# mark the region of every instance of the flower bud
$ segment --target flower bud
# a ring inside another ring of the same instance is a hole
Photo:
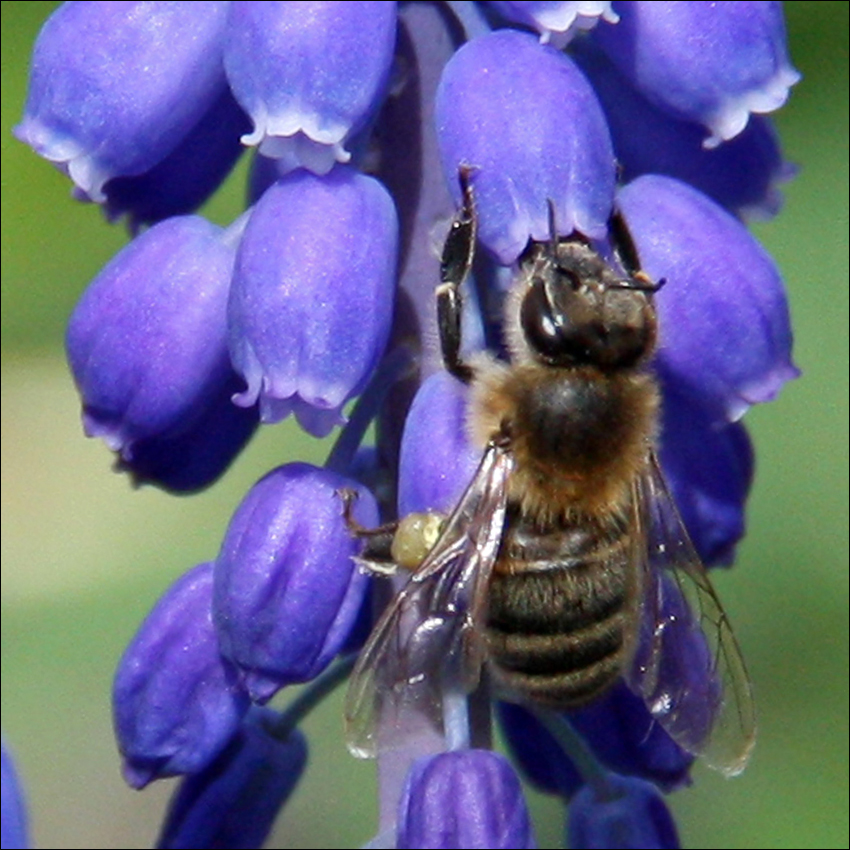
[[[626,217],[645,271],[656,281],[666,281],[656,298],[659,316],[659,351],[656,359],[660,373],[681,390],[693,393],[716,419],[739,420],[750,405],[774,399],[784,383],[799,374],[791,359],[792,338],[787,303],[781,276],[769,255],[736,219],[694,189],[671,178],[645,174],[620,191],[618,201]]]
[[[92,201],[103,202],[103,185],[113,177],[143,174],[161,161],[176,147],[226,89],[221,49],[228,2],[165,3],[133,2],[126,3],[81,2],[64,4],[47,20],[35,46],[24,118],[15,131],[18,138],[69,174],[76,186]]]
[[[481,451],[472,446],[467,436],[465,426],[468,393],[466,387],[446,372],[442,371],[431,375],[422,385],[416,395],[407,416],[401,447],[399,474],[399,516],[425,511],[450,512],[472,479],[481,456]]]
[[[249,387],[233,400],[243,406],[253,405],[259,398],[262,421],[275,422],[294,412],[301,426],[316,436],[325,436],[341,420],[341,406],[362,390],[385,348],[392,317],[397,245],[397,221],[392,199],[380,183],[341,165],[323,178],[304,171],[294,172],[268,189],[253,209],[238,250],[229,306],[230,348],[235,367]]]
[[[678,746],[652,717],[642,697],[635,694],[621,680],[606,694],[584,707],[567,713],[565,719],[584,740],[596,758],[608,768],[622,774],[642,777],[669,791],[689,783],[689,769],[695,758]],[[500,716],[508,743],[525,773],[542,790],[569,798],[577,791],[581,783],[581,776],[572,761],[548,730],[531,714],[519,705],[500,704]]]
[[[596,2],[589,0],[582,2],[535,0],[530,2],[511,0],[494,0],[487,5],[495,8],[501,16],[507,19],[530,27],[541,33],[541,43],[549,43],[559,48],[563,47],[576,33],[589,30],[596,26],[600,18],[615,24],[619,18],[618,14],[612,10],[612,2]]]
[[[113,686],[113,709],[115,732],[124,761],[123,770],[125,779],[132,787],[141,788],[154,779],[202,770],[215,758],[233,735],[249,705],[247,694],[239,686],[236,670],[221,656],[211,614],[213,576],[211,562],[197,566],[180,578],[163,596],[142,624],[120,661]]]
[[[226,320],[227,302],[234,252],[223,240],[223,231],[198,217],[183,217],[166,220],[139,236],[119,253],[89,286],[71,317],[66,338],[67,355],[82,399],[84,428],[88,436],[100,437],[120,456],[122,465],[133,470],[138,449],[140,479],[157,478],[168,459],[161,459],[164,444],[195,451],[194,440],[200,440],[199,457],[213,449],[222,452],[201,470],[191,469],[188,454],[174,460],[187,470],[194,485],[209,483],[232,459],[253,431],[257,416],[248,411],[232,412],[225,392],[234,388],[235,376],[229,361]],[[203,431],[221,427],[221,422],[229,422],[227,433]],[[176,485],[165,472],[163,484]]]
[[[674,822],[659,792],[650,783],[637,779],[608,774],[601,788],[586,784],[570,803],[568,815],[568,845],[575,850],[611,850],[611,848],[631,848],[646,850],[675,850],[680,846]]]
[[[395,42],[396,2],[349,2],[242,2],[232,4],[225,51],[225,64],[232,91],[254,122],[254,132],[242,138],[246,145],[259,145],[263,155],[283,160],[287,169],[305,167],[318,174],[328,173],[335,161],[346,162],[351,158],[344,145],[372,117],[386,88]]]
[[[695,757],[679,746],[652,717],[642,697],[633,693],[622,680],[600,699],[569,714],[570,721],[578,733],[584,737],[600,761],[609,768],[623,774],[641,777],[668,791],[690,783],[689,771]]]
[[[127,213],[130,230],[135,233],[141,225],[155,223],[169,217],[194,212],[218,188],[244,150],[240,137],[248,128],[250,122],[229,91],[225,90],[175,148],[153,168],[138,176],[113,178],[104,187],[106,198],[105,211],[108,218],[114,220]]]
[[[225,750],[201,772],[184,778],[174,794],[156,847],[162,848],[225,848],[249,850],[263,846],[277,815],[297,785],[307,761],[307,741],[298,730],[292,730],[283,741],[274,736],[274,725],[279,717],[275,712],[256,708],[251,710]]]
[[[675,117],[656,106],[634,88],[591,39],[584,39],[574,46],[572,55],[592,83],[605,111],[623,181],[627,183],[643,174],[664,174],[691,185],[737,216],[764,219],[778,213],[782,200],[778,185],[793,177],[796,167],[783,160],[777,137],[769,117],[753,115],[744,130],[729,141],[710,149],[704,147],[705,130],[701,125]]]
[[[748,758],[754,740],[740,737],[755,729],[752,706],[746,699],[746,671],[738,667],[740,659],[736,657],[719,658],[714,656],[728,647],[710,647],[708,634],[721,626],[711,618],[718,616],[710,610],[698,610],[687,601],[682,587],[674,576],[661,573],[660,568],[647,574],[646,598],[657,600],[658,610],[655,616],[644,618],[639,643],[628,676],[631,688],[639,694],[651,714],[678,743],[687,752],[703,754],[704,762],[731,776],[741,772]],[[722,715],[724,703],[731,707]],[[727,674],[723,662],[730,664]]]
[[[615,159],[604,115],[593,91],[583,74],[566,55],[538,43],[534,36],[511,30],[501,30],[472,40],[457,51],[445,67],[436,98],[435,115],[444,173],[459,204],[458,168],[468,166],[479,218],[479,238],[505,266],[514,262],[531,239],[549,239],[548,202],[554,202],[557,231],[564,236],[576,230],[594,239],[604,236],[614,193]]]
[[[663,393],[662,435],[660,441],[660,460],[675,503],[698,553],[706,565],[732,563],[736,544],[744,535],[745,525],[744,509],[753,474],[753,449],[745,427],[740,422],[728,423],[718,422],[696,402],[668,386]]]
[[[174,436],[150,437],[134,443],[131,458],[119,458],[116,468],[130,475],[135,485],[152,484],[176,494],[187,494],[206,488],[221,476],[253,435],[259,424],[258,408],[240,408],[232,403],[232,397],[244,384],[232,373],[230,380],[224,382],[215,396],[210,398],[200,416],[189,429]]]
[[[411,767],[399,805],[397,848],[529,848],[535,846],[528,813],[519,780],[505,758],[489,750],[459,750],[418,759]]]
[[[338,475],[303,463],[293,463],[272,471],[251,488],[230,521],[215,567],[215,619],[223,654],[240,668],[245,685],[255,701],[264,702],[284,685],[307,681],[318,675],[338,653],[355,624],[368,584],[368,577],[359,570],[352,559],[361,547],[346,524],[341,490],[354,489],[360,494],[353,508],[356,521],[370,528],[378,524],[377,507],[369,491]]]
[[[649,100],[678,118],[702,124],[709,132],[704,145],[711,147],[734,137],[744,129],[751,113],[771,112],[784,104],[790,87],[801,78],[789,63],[781,2],[680,3],[639,0],[617,5],[621,20],[614,26],[597,27],[592,36],[624,74]]]

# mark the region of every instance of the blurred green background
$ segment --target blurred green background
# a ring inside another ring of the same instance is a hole
[[[62,356],[63,325],[81,290],[126,239],[123,229],[105,225],[97,209],[71,202],[67,180],[9,135],[21,115],[29,54],[35,35],[54,2],[2,2],[2,13],[2,585],[2,725],[27,787],[34,846],[61,848],[146,847],[152,845],[170,787],[167,782],[137,794],[121,783],[110,723],[109,694],[114,665],[129,638],[163,589],[188,566],[215,556],[226,522],[245,490],[271,466],[296,457],[320,462],[327,448],[286,425],[265,429],[222,482],[203,495],[181,500],[152,490],[132,491],[125,478],[112,474],[107,449],[81,436],[77,399]],[[778,401],[747,414],[758,451],[757,479],[749,508],[749,530],[735,570],[715,577],[750,666],[758,701],[761,733],[753,762],[742,777],[729,781],[698,768],[693,786],[671,798],[687,848],[840,848],[848,846],[848,590],[847,508],[848,258],[847,78],[848,2],[790,2],[786,5],[793,61],[805,76],[776,118],[789,159],[802,165],[779,218],[756,229],[787,277],[796,335],[796,359],[805,377],[787,387]],[[279,820],[269,846],[345,848],[363,844],[375,826],[373,766],[351,760],[342,745],[339,695],[306,723],[313,750],[308,774]],[[561,847],[563,809],[552,800],[533,798],[540,847]],[[205,212],[225,224],[240,208],[245,163]]]

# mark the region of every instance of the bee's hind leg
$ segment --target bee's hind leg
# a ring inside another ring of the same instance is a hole
[[[437,314],[442,356],[446,370],[465,383],[470,383],[474,373],[472,367],[463,360],[460,353],[462,334],[462,303],[461,286],[469,274],[474,257],[477,228],[477,218],[470,179],[472,169],[467,166],[461,166],[458,175],[462,196],[462,204],[454,218],[444,244],[440,268],[441,283],[437,289]]]
[[[374,528],[368,528],[360,524],[353,516],[353,508],[358,496],[357,490],[345,488],[337,492],[343,503],[343,517],[350,534],[363,542],[363,548],[354,559],[358,565],[370,572],[392,575],[398,570],[392,554],[392,546],[398,527],[398,522],[387,523]]]

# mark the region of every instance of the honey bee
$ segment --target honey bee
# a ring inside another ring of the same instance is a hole
[[[559,238],[550,203],[548,241],[529,243],[505,302],[504,329],[509,361],[483,353],[466,360],[461,356],[461,287],[473,263],[477,221],[469,169],[460,172],[463,200],[445,244],[436,303],[444,367],[470,387],[469,429],[484,451],[475,476],[414,567],[409,580],[383,613],[356,664],[346,704],[350,748],[358,755],[375,753],[374,711],[416,711],[441,728],[451,703],[476,689],[483,669],[500,697],[517,702],[570,710],[602,696],[621,676],[645,701],[652,716],[683,747],[729,775],[742,771],[754,742],[755,724],[750,684],[736,639],[668,492],[656,456],[660,395],[657,380],[648,367],[657,343],[657,317],[652,297],[659,287],[643,272],[626,223],[615,210],[610,223],[613,256],[610,263],[580,234]],[[377,566],[379,547],[366,544],[364,562]],[[394,540],[397,546],[410,521],[403,520]]]

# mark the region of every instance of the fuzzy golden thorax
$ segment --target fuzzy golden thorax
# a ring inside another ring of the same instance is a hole
[[[544,526],[563,518],[625,509],[631,497],[631,486],[646,467],[656,436],[659,395],[654,377],[642,371],[628,370],[606,373],[590,365],[569,370],[530,364],[511,366],[489,359],[476,362],[477,375],[470,406],[469,424],[472,438],[482,447],[498,433],[508,436],[517,464],[511,480],[509,499],[522,508],[522,513]]]

